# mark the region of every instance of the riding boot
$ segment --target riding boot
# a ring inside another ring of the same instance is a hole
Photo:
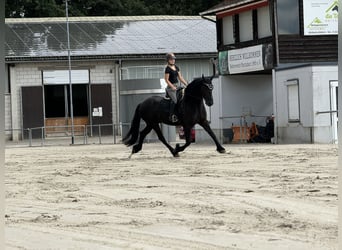
[[[170,113],[169,120],[174,123],[178,121],[178,118],[175,113],[175,104],[171,99],[170,102]]]

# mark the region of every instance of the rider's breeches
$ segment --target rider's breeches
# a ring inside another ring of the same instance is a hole
[[[166,90],[166,91],[168,95],[175,104],[177,103],[177,101],[176,90],[170,89],[172,88],[167,87]]]

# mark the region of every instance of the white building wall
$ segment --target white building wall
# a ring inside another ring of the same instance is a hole
[[[9,70],[11,77],[10,75],[11,83],[10,81],[11,94],[11,121],[12,127],[15,131],[13,133],[13,140],[19,140],[19,132],[22,127],[22,118],[21,95],[21,87],[26,86],[38,86],[42,84],[41,72],[39,69],[39,65],[31,63],[29,64],[16,64],[15,66],[11,66]]]
[[[332,113],[327,113],[321,114],[318,112],[325,112],[331,110],[330,85],[330,81],[338,81],[338,71],[337,66],[315,66],[312,68],[313,76],[313,109],[314,131],[313,135],[314,137],[314,142],[321,143],[333,143],[332,120]]]
[[[317,112],[330,111],[330,80],[337,80],[337,66],[306,66],[275,71],[274,85],[275,91],[275,118],[277,142],[280,143],[332,143],[331,115],[329,113],[325,114],[317,114]],[[299,88],[300,122],[289,122],[288,118],[287,81],[297,78],[299,86]]]
[[[119,115],[118,108],[119,104],[118,93],[118,80],[116,66],[114,62],[112,61],[107,61],[105,62],[96,62],[90,69],[90,80],[91,84],[111,84],[112,88],[112,109],[113,123],[118,124],[119,122]]]
[[[12,128],[12,123],[11,106],[11,98],[10,94],[5,94],[5,123],[6,137],[11,137],[11,133],[10,131]]]
[[[9,68],[10,74],[10,86],[11,90],[9,95],[6,98],[6,128],[16,130],[19,132],[13,134],[13,140],[19,140],[19,133],[22,127],[21,91],[21,87],[26,86],[38,86],[42,85],[42,70],[47,69],[67,69],[69,65],[65,62],[39,62],[35,63],[31,62],[15,64]],[[120,65],[113,61],[93,61],[89,62],[72,62],[72,68],[90,68],[90,84],[112,84],[112,102],[113,122],[117,124],[119,123],[119,94],[118,83],[120,72]],[[181,69],[182,74],[186,80],[190,81],[195,77],[200,77],[202,74],[206,76],[211,75],[213,67],[209,59],[188,59],[184,60],[177,60],[177,64]],[[122,67],[134,66],[159,65],[165,66],[165,62],[161,60],[157,60],[145,61],[142,60],[138,61],[122,61]]]
[[[276,72],[275,97],[276,109],[275,116],[278,127],[282,127],[295,126],[294,124],[290,125],[288,119],[289,115],[288,110],[287,82],[290,80],[297,79],[298,81],[299,91],[300,99],[299,97],[300,115],[300,123],[307,127],[311,127],[313,123],[312,108],[313,105],[312,100],[312,94],[313,92],[311,82],[312,72],[310,67],[303,67],[301,68],[284,70]]]
[[[13,140],[18,140],[19,136],[19,132],[22,127],[21,87],[26,86],[38,86],[42,85],[42,69],[65,69],[69,66],[65,63],[50,63],[24,63],[16,64],[9,68],[10,74],[10,83],[11,93],[6,96],[6,128],[19,131],[13,133]],[[72,67],[90,68],[90,80],[91,84],[112,84],[112,94],[113,122],[117,124],[119,120],[118,115],[118,100],[117,87],[118,85],[116,81],[117,79],[116,75],[117,73],[116,67],[113,61],[107,61],[103,62],[76,62],[72,64]]]

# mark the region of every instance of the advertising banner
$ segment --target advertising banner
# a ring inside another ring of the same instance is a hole
[[[267,69],[271,69],[273,66],[273,48],[271,44],[261,44],[263,45],[258,45],[244,48],[225,51],[219,51],[219,73],[222,75],[243,73],[248,72],[261,71]]]
[[[304,35],[338,35],[338,1],[334,0],[303,0],[304,14]]]

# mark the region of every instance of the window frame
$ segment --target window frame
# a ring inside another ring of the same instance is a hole
[[[234,29],[235,29],[234,26],[235,19],[234,15],[232,16],[227,16],[222,18],[222,41],[223,45],[235,44],[236,40]],[[232,35],[226,36],[225,33],[227,32],[227,28],[229,28],[229,32],[230,30],[232,33]],[[229,18],[232,20],[225,22],[224,18]],[[225,38],[229,38],[227,40],[233,39],[232,40],[232,42],[228,41],[227,43],[225,40]],[[230,23],[231,25],[231,27],[227,27]]]
[[[244,43],[248,43],[262,39],[266,39],[273,36],[272,25],[271,15],[270,10],[270,5],[265,5],[267,6],[263,6],[253,9],[249,9],[245,11],[226,14],[227,15],[221,15],[218,21],[218,27],[220,31],[218,33],[218,44],[223,46],[227,46],[237,44]],[[269,26],[270,30],[268,35],[260,37],[259,31],[259,27],[258,23],[261,23],[258,17],[258,10],[264,8],[267,7],[269,15],[268,14],[269,20]],[[242,22],[241,21],[241,14],[250,12],[251,22],[252,20],[251,26],[251,30],[250,39],[241,41],[241,32],[240,30]],[[226,43],[225,38],[225,34],[224,18],[228,16],[232,18],[233,43]]]
[[[239,20],[238,18],[239,26],[239,41],[242,42],[246,42],[253,41],[255,36],[254,33],[256,32],[255,29],[253,14],[253,10],[250,10],[246,11],[239,13]],[[247,36],[245,36],[245,33],[241,32],[241,28],[244,30],[243,28],[246,28],[247,31],[247,29],[252,32],[250,34],[249,32]],[[246,20],[241,19],[244,17],[248,17],[248,19]],[[248,22],[251,21],[251,23]]]
[[[299,123],[300,121],[300,92],[299,79],[295,78],[297,79],[290,79],[285,82],[287,94],[287,104],[288,118],[288,122],[291,123]],[[295,85],[297,88],[296,95],[298,96],[290,96],[290,88],[294,87]],[[294,102],[293,104],[292,100],[293,100],[297,99],[295,104]]]
[[[272,23],[271,19],[272,19],[270,11],[270,7],[269,5],[262,7],[261,7],[257,9],[256,10],[256,28],[257,39],[261,39],[269,37],[272,37]],[[259,18],[260,13],[263,13],[259,10],[264,9],[268,11],[268,25],[269,31],[268,35],[264,36],[266,35],[261,36],[260,33],[259,26],[263,24]]]
[[[282,14],[284,13],[284,8],[282,8],[278,5],[284,4],[281,1],[281,0],[277,0],[277,4],[276,8],[277,14],[277,29],[278,35],[300,35],[302,32],[301,15],[302,12],[300,3],[299,2],[301,1],[293,0],[293,3],[297,3],[296,7],[297,11],[297,20],[296,18],[297,24],[297,28],[296,32],[294,32],[284,29],[282,31],[283,25],[284,23],[288,24],[289,22],[288,16],[285,17],[287,18],[283,18]],[[283,0],[285,2],[289,3],[288,0]],[[292,25],[291,25],[289,26],[294,26]]]

